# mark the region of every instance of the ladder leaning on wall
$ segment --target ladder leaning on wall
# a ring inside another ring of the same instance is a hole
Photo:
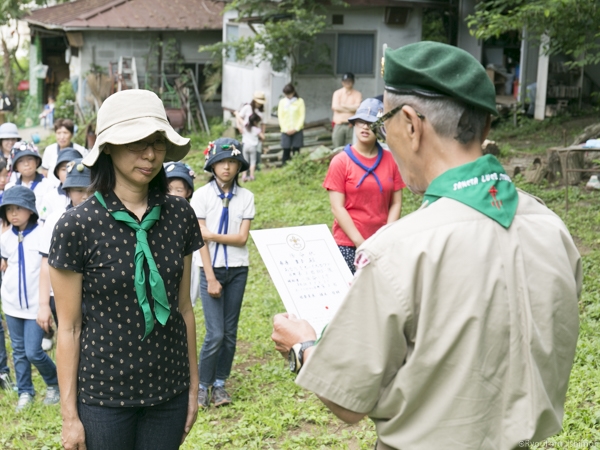
[[[138,79],[136,66],[135,57],[126,57],[120,56],[118,61],[117,78],[117,91],[128,89],[139,89]]]

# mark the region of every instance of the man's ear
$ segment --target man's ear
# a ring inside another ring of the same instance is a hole
[[[410,140],[411,149],[415,152],[419,150],[423,132],[423,121],[417,114],[413,107],[405,104],[400,112],[408,139]]]

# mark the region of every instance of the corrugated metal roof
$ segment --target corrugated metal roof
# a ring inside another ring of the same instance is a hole
[[[155,30],[222,30],[222,17],[223,3],[210,0],[77,0],[75,1],[36,10],[24,18],[28,23],[50,29],[79,30],[93,29],[98,30],[118,29]]]

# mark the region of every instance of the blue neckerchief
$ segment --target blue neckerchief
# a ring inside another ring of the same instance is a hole
[[[228,230],[229,218],[229,205],[230,201],[235,193],[235,181],[230,190],[226,195],[219,186],[217,182],[213,180],[214,188],[215,186],[216,193],[222,200],[223,206],[218,230],[218,234],[227,234]],[[228,264],[227,245],[222,244],[225,258],[226,269],[228,269]],[[215,253],[213,257],[213,268],[215,264],[220,243],[216,243]]]
[[[21,309],[23,309],[22,304],[22,292],[24,291],[25,300],[26,304],[26,308],[29,309],[27,290],[27,288],[25,258],[23,243],[24,238],[37,227],[37,223],[32,224],[28,224],[24,231],[19,231],[17,227],[13,226],[11,228],[14,234],[18,236],[18,269],[19,277],[18,281],[19,291],[19,300]]]
[[[378,151],[377,158],[374,164],[370,167],[365,166],[352,152],[350,144],[347,145],[344,149],[345,152],[353,162],[364,170],[365,170],[365,174],[362,177],[359,182],[356,186],[356,188],[360,187],[360,186],[366,177],[371,174],[373,175],[378,185],[381,193],[383,192],[383,188],[381,183],[376,173],[374,172],[380,163],[382,159],[383,155],[383,149],[377,141],[376,144]]]
[[[30,189],[33,191],[36,187],[38,183],[42,181],[44,178],[43,174],[37,173],[36,176],[33,181]],[[16,182],[16,185],[22,185],[22,179],[23,178],[19,177]]]
[[[66,191],[62,188],[63,184],[61,182],[57,187],[57,191],[59,195],[67,197]]]

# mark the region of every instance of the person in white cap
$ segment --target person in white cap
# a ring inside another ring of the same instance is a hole
[[[10,160],[10,153],[13,145],[21,140],[18,130],[17,126],[13,123],[8,122],[0,125],[0,143],[2,152],[2,156],[8,161]]]
[[[190,297],[190,277],[193,252],[204,244],[194,210],[185,199],[169,195],[163,162],[180,160],[189,152],[190,141],[176,133],[169,123],[161,100],[153,92],[135,89],[118,92],[107,98],[98,111],[96,144],[82,162],[91,169],[91,190],[96,192],[83,203],[67,211],[57,223],[48,257],[58,319],[57,358],[62,399],[61,410],[63,418],[62,443],[65,449],[110,449],[155,448],[170,450],[178,449],[196,420],[198,383],[195,322]]]
[[[263,136],[266,131],[266,125],[264,121],[264,113],[266,101],[265,93],[261,91],[255,91],[251,102],[243,105],[240,110],[235,113],[236,121],[236,127],[240,134],[244,135],[246,129],[249,124],[250,117],[255,113],[260,119],[260,125],[261,133]],[[261,160],[262,148],[262,141],[259,139],[256,149],[256,167],[258,168]]]

